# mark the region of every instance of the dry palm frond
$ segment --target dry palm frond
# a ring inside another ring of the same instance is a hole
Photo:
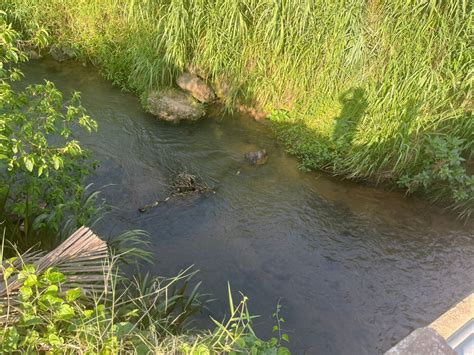
[[[81,227],[59,246],[55,249],[45,255],[38,253],[30,252],[23,255],[15,261],[17,267],[21,268],[21,264],[35,264],[37,274],[40,274],[51,267],[57,267],[66,276],[67,280],[61,288],[64,290],[74,287],[80,287],[85,293],[94,292],[107,292],[109,282],[108,281],[108,251],[107,244],[97,236],[87,227]],[[13,276],[5,280],[5,271],[8,266],[3,262],[1,266],[0,275],[2,282],[0,285],[0,305],[5,305],[16,301],[19,288],[22,286],[22,282],[18,280],[17,276]]]

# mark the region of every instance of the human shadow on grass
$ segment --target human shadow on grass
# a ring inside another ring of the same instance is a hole
[[[344,149],[348,149],[352,146],[354,138],[356,134],[358,125],[361,119],[365,114],[368,104],[365,93],[365,90],[359,87],[355,87],[347,90],[339,97],[339,102],[343,105],[339,116],[335,118],[335,123],[332,136],[334,143]]]

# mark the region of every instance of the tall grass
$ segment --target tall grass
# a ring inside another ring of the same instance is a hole
[[[9,10],[17,24],[27,33],[40,26],[47,27],[56,43],[73,47],[81,58],[89,59],[99,66],[105,75],[124,88],[141,93],[153,88],[171,84],[177,74],[191,64],[211,82],[224,82],[230,89],[224,102],[231,108],[239,100],[274,114],[278,119],[280,136],[294,153],[299,155],[307,168],[325,169],[346,177],[396,183],[410,191],[424,189],[455,202],[466,211],[472,209],[474,185],[463,160],[472,160],[472,144],[474,136],[472,85],[472,52],[473,19],[472,2],[465,0],[362,1],[294,0],[84,0],[5,0],[2,7]],[[437,174],[440,166],[452,171],[452,166],[425,147],[435,138],[460,139],[458,156],[462,169],[453,180]],[[420,182],[419,176],[426,173],[432,178]]]

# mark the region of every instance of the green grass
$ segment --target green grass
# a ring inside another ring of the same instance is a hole
[[[210,83],[224,83],[231,88],[224,100],[229,109],[240,101],[266,111],[277,121],[278,135],[292,152],[301,157],[305,168],[326,170],[341,176],[397,185],[409,192],[422,191],[469,216],[472,210],[474,195],[473,177],[466,167],[472,160],[474,135],[472,85],[473,49],[470,41],[474,29],[472,2],[461,0],[392,1],[256,0],[86,0],[5,0],[2,6],[25,33],[32,33],[40,27],[47,28],[54,42],[73,47],[80,58],[90,60],[100,68],[105,76],[124,88],[141,94],[152,88],[171,84],[178,73],[193,64]]]

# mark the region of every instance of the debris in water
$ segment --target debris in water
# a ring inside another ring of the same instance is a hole
[[[139,212],[145,212],[149,209],[156,207],[162,203],[169,201],[172,196],[185,196],[191,194],[210,192],[215,193],[215,191],[208,186],[203,180],[196,176],[185,172],[177,174],[174,178],[171,179],[170,185],[171,191],[168,197],[163,200],[158,200],[152,203],[139,208]]]

